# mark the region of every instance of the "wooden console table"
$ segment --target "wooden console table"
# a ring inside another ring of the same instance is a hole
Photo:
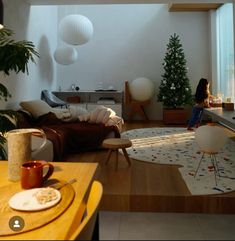
[[[220,122],[226,126],[234,130],[235,130],[235,119],[233,119],[233,117],[235,118],[235,111],[227,111],[220,107],[216,108],[206,108],[204,109],[204,113],[212,117],[213,120]]]

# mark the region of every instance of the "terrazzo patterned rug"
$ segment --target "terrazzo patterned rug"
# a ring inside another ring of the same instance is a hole
[[[132,142],[132,147],[126,149],[130,157],[137,160],[142,161],[160,164],[182,165],[179,169],[183,179],[192,195],[198,195],[219,194],[235,190],[235,142],[228,138],[224,147],[216,156],[220,173],[220,175],[225,177],[217,177],[217,186],[215,183],[215,177],[212,163],[209,155],[205,154],[205,155],[195,178],[194,175],[202,155],[195,140],[195,132],[186,130],[186,128],[162,128],[150,128],[136,129],[124,132],[121,135],[122,138],[129,138]]]

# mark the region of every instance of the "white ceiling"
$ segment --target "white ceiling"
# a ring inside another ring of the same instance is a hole
[[[150,3],[167,3],[165,4],[172,3],[223,3],[234,2],[234,0],[25,0],[23,1],[27,2],[32,5],[68,5],[87,4],[127,4]]]

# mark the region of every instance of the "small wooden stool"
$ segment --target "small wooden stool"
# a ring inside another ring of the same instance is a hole
[[[105,164],[107,164],[109,162],[112,151],[114,151],[116,154],[116,171],[118,168],[118,149],[120,149],[121,148],[126,159],[130,167],[131,163],[129,157],[125,148],[131,147],[132,146],[132,142],[128,139],[116,138],[108,138],[103,141],[102,146],[109,149],[107,157]]]

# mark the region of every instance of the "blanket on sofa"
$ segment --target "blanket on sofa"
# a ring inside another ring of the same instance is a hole
[[[100,147],[102,142],[107,136],[111,134],[116,137],[120,137],[120,133],[117,125],[108,126],[103,123],[90,123],[86,121],[80,121],[78,120],[69,122],[65,122],[58,118],[54,113],[50,112],[46,114],[42,115],[35,119],[30,113],[23,110],[14,111],[10,111],[11,115],[9,115],[8,110],[3,110],[5,111],[0,111],[0,126],[5,123],[1,121],[4,118],[11,118],[10,123],[12,123],[9,130],[16,128],[39,128],[43,129],[48,139],[53,143],[54,161],[62,161],[64,157],[68,154],[72,154],[81,152],[94,150]],[[14,116],[14,122],[11,121]]]
[[[80,152],[93,150],[99,148],[102,142],[110,133],[114,133],[114,137],[120,137],[120,133],[118,127],[114,125],[112,126],[107,126],[102,123],[91,123],[83,121],[64,122],[57,118],[54,114],[50,112],[38,118],[35,124],[36,127],[43,129],[48,139],[52,141],[54,150],[54,160],[61,161],[66,154],[72,154]]]

